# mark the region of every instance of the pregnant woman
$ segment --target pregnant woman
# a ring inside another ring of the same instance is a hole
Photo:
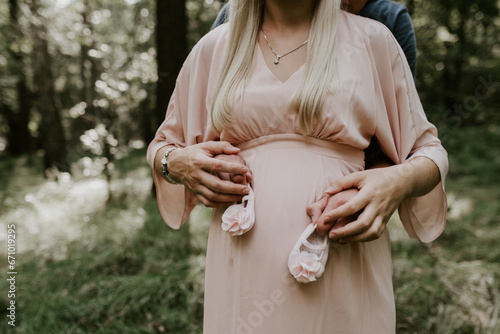
[[[279,333],[313,334],[328,333],[395,333],[395,313],[389,233],[384,226],[396,208],[409,235],[427,243],[439,236],[445,225],[446,203],[443,184],[447,170],[447,156],[438,139],[436,128],[427,121],[416,91],[411,72],[403,53],[389,30],[381,24],[340,10],[340,0],[233,0],[230,7],[229,21],[207,34],[192,50],[181,71],[163,123],[148,150],[148,160],[153,168],[159,207],[165,221],[173,228],[180,228],[198,201],[214,209],[208,240],[205,289],[204,334]],[[289,271],[288,258],[297,241],[311,223],[317,224],[319,234],[326,235],[343,246],[330,249],[323,275],[314,282],[302,284]],[[221,218],[226,208],[252,192],[255,225],[243,235],[232,236],[221,229]],[[395,164],[391,167],[365,170],[364,151],[374,137],[385,155]],[[348,203],[333,210],[329,202],[335,193],[354,187],[359,191]],[[360,212],[355,220],[347,225],[335,223]]]

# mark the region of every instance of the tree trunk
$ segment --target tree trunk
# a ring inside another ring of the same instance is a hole
[[[414,0],[407,0],[407,3],[406,6],[409,14],[411,17],[414,11]]]
[[[36,105],[37,109],[41,115],[40,134],[41,147],[44,151],[44,169],[54,167],[61,171],[69,171],[68,163],[66,160],[66,152],[67,148],[60,114],[58,109],[56,108],[55,99],[54,78],[52,70],[52,58],[48,51],[47,32],[46,28],[43,23],[45,19],[38,13],[38,6],[39,0],[28,1],[33,17],[31,22],[33,43],[33,50],[32,55],[34,84],[36,91]]]
[[[29,91],[26,82],[26,78],[23,54],[20,50],[19,46],[21,42],[22,34],[19,26],[18,9],[18,4],[17,0],[9,0],[9,22],[10,24],[8,50],[12,61],[9,65],[9,70],[17,79],[16,87],[17,95],[17,104],[15,107],[5,106],[4,110],[9,128],[8,139],[8,149],[11,154],[18,155],[28,153],[32,150],[32,138],[28,128],[28,124],[30,119],[31,100]]]
[[[175,86],[175,81],[186,57],[187,53],[187,19],[185,9],[185,0],[157,0],[157,24],[156,31],[157,49],[158,79],[156,99],[156,127],[160,125],[163,121],[165,117],[165,112],[171,95]]]
[[[176,79],[187,54],[187,19],[185,7],[185,0],[156,0],[157,19],[156,32],[158,79],[156,95],[155,122],[153,122],[156,128],[163,122],[170,97],[174,91]],[[146,135],[155,133],[147,128],[144,132]],[[155,188],[154,183],[150,193],[155,196]],[[148,143],[152,138],[147,139]],[[147,126],[148,122],[143,122]]]
[[[457,105],[460,105],[460,96],[463,73],[463,69],[466,59],[466,52],[468,43],[465,32],[465,24],[467,21],[468,10],[470,5],[464,4],[460,4],[457,9],[460,22],[456,24],[452,23],[456,18],[451,17],[448,19],[447,26],[448,30],[457,37],[457,41],[453,43],[448,43],[447,51],[447,55],[450,55],[448,61],[443,74],[446,83],[444,99],[445,109],[457,112]]]

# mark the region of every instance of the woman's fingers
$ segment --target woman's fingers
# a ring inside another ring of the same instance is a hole
[[[235,195],[224,193],[218,193],[211,190],[203,186],[198,186],[196,190],[193,190],[193,192],[199,201],[203,204],[208,207],[220,207],[229,205],[236,202],[241,201],[242,197],[241,195]]]
[[[252,175],[250,170],[245,174],[232,174],[224,172],[225,173],[219,173],[218,175],[221,179],[226,180],[230,180],[235,183],[244,184],[248,184],[246,183],[252,182]],[[244,159],[240,155],[236,154],[221,154],[214,156],[214,159],[245,165],[246,163]]]
[[[369,202],[369,198],[360,192],[346,203],[334,209],[329,211],[325,211],[318,221],[318,225],[320,224],[324,224],[332,226],[339,219],[347,217],[354,215],[364,209]]]
[[[330,233],[330,237],[334,237],[332,239],[336,240],[342,243],[357,242],[365,242],[372,241],[378,239],[382,235],[386,227],[386,223],[381,215],[374,218],[374,219],[372,224],[367,229],[363,230],[358,233],[351,234],[347,234],[343,237],[341,237],[335,233],[344,234],[344,233],[340,227],[337,231],[334,227]]]
[[[311,223],[316,223],[318,219],[326,208],[328,198],[326,196],[311,204],[306,208],[306,212],[311,219]]]
[[[321,214],[329,212],[343,205],[348,202],[358,194],[358,189],[347,189],[349,190],[344,190],[331,196],[328,195],[324,197],[327,201],[326,205],[322,207],[322,211]],[[323,235],[327,233],[331,229],[334,224],[337,225],[340,221],[344,224],[354,220],[357,216],[357,212],[356,214],[334,220],[322,219],[318,220],[317,224],[317,228],[318,234]]]
[[[232,175],[228,174],[230,176],[229,179],[229,180],[233,182],[233,183],[246,185],[247,183],[245,175],[239,174]]]

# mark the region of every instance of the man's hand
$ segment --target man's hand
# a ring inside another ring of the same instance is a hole
[[[169,173],[171,177],[180,181],[196,196],[198,200],[208,207],[221,207],[226,206],[241,200],[243,196],[249,193],[249,187],[244,184],[238,184],[229,180],[222,180],[217,176],[224,173],[232,175],[246,175],[250,173],[249,169],[241,161],[237,162],[225,161],[228,159],[214,158],[214,157],[221,154],[230,155],[237,155],[240,149],[227,142],[222,142],[212,141],[189,146],[174,151],[169,155],[168,162]],[[157,152],[155,167],[159,169],[161,158],[167,147]]]
[[[393,213],[408,193],[407,191],[411,186],[403,174],[399,172],[398,166],[374,169],[353,173],[338,180],[327,190],[327,194],[332,195],[337,194],[346,189],[356,188],[360,191],[346,203],[332,210],[326,209],[317,221],[322,233],[330,228],[329,237],[340,242],[365,242],[374,240],[380,237],[385,230],[386,224]],[[335,225],[338,220],[353,216],[358,215],[355,220],[343,226]]]
[[[329,233],[330,238],[343,242],[362,242],[371,241],[379,238],[386,228],[386,224],[394,212],[405,198],[423,196],[432,190],[440,181],[439,169],[433,161],[425,157],[417,157],[405,163],[383,168],[377,168],[353,173],[336,180],[325,193],[332,195],[339,193],[346,189],[356,188],[360,191],[349,201],[337,208],[323,213],[318,220],[318,226],[324,225],[333,227]],[[360,213],[356,220],[340,228],[334,226],[337,220]]]

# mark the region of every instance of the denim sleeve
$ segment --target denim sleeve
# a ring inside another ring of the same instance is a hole
[[[226,22],[228,14],[229,7],[229,3],[226,3],[222,9],[219,13],[211,28],[211,30],[212,30],[218,26]]]

